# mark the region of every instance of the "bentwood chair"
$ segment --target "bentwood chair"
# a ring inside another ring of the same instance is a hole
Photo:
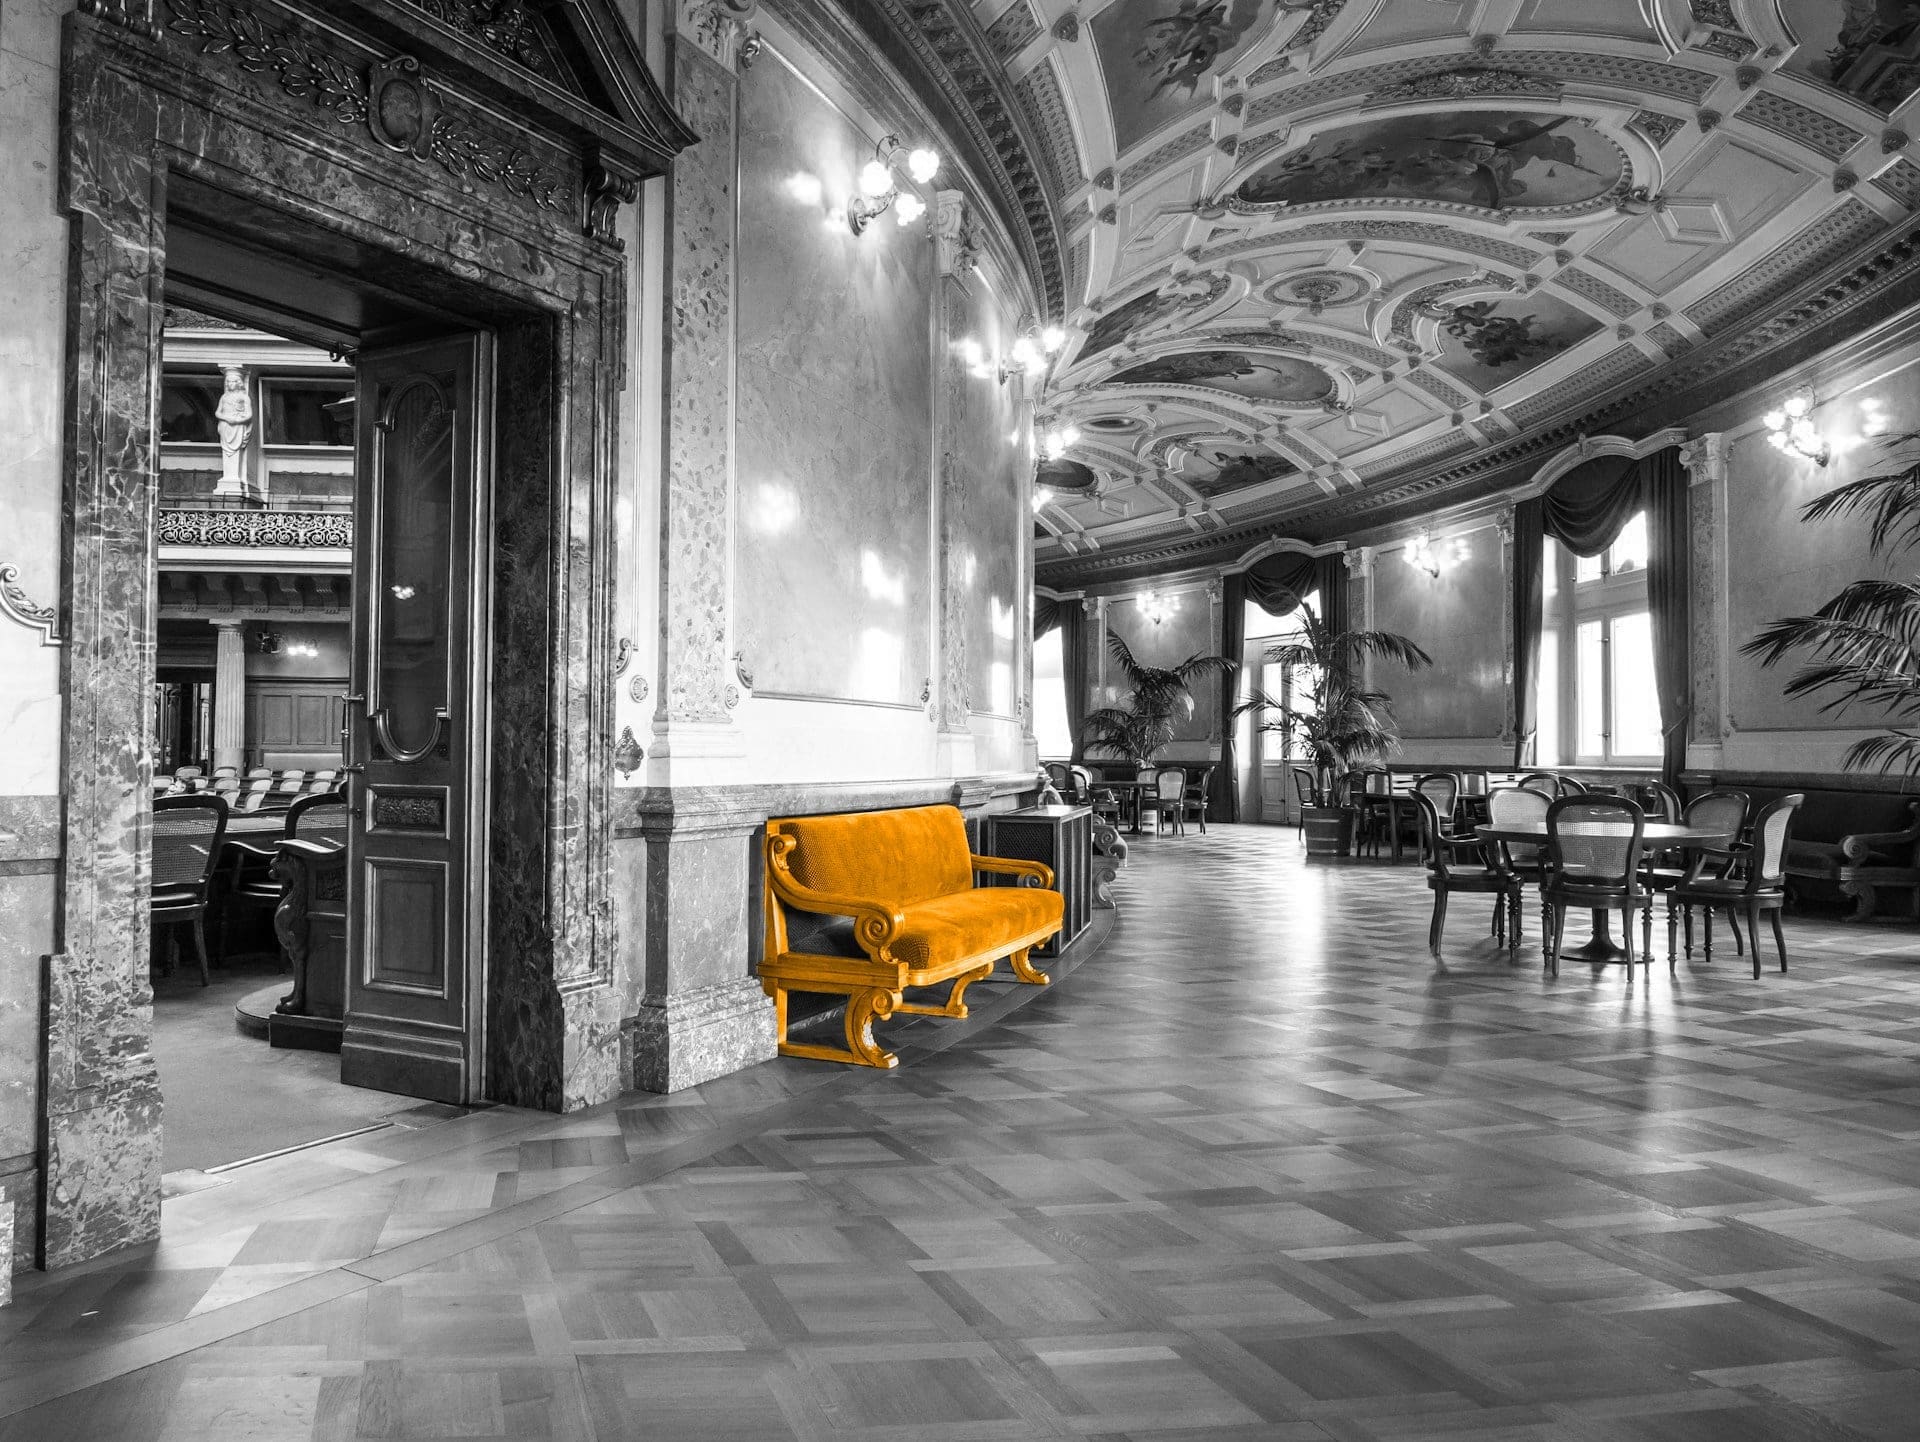
[[[1303,835],[1305,808],[1318,804],[1318,788],[1312,771],[1305,767],[1295,766],[1289,768],[1293,786],[1296,814],[1296,825],[1297,835]]]
[[[1210,764],[1201,767],[1187,781],[1181,804],[1183,818],[1198,820],[1200,834],[1206,835],[1210,780],[1215,767]]]
[[[155,926],[184,924],[191,928],[203,987],[210,981],[204,925],[212,878],[225,833],[229,808],[223,798],[208,793],[161,797],[152,802],[150,916]],[[169,956],[177,949],[177,942],[169,940]]]
[[[1657,781],[1644,783],[1637,788],[1639,801],[1650,820],[1666,823],[1678,823],[1682,817],[1684,806],[1677,792],[1663,783]]]
[[[1549,807],[1546,816],[1549,873],[1543,891],[1551,923],[1547,946],[1547,966],[1556,977],[1566,914],[1570,907],[1620,911],[1629,980],[1635,960],[1632,932],[1633,913],[1644,906],[1647,898],[1638,880],[1645,817],[1638,804],[1626,798],[1602,794],[1561,797]],[[1583,833],[1584,826],[1611,823],[1610,834]]]
[[[1750,800],[1745,793],[1734,790],[1714,790],[1694,798],[1681,810],[1681,824],[1700,829],[1722,832],[1729,838],[1727,846],[1695,848],[1692,861],[1721,878],[1730,875],[1738,857],[1736,844],[1744,835]],[[1670,893],[1693,871],[1684,851],[1676,850],[1653,853],[1642,867],[1642,886],[1649,892],[1643,935],[1651,940],[1652,893],[1668,893],[1670,931],[1675,912]],[[1693,939],[1691,906],[1680,909],[1680,923],[1684,930],[1685,955],[1691,959]],[[1737,927],[1735,931],[1737,955],[1745,951]]]
[[[1439,959],[1449,898],[1455,891],[1495,897],[1490,929],[1497,943],[1517,950],[1518,932],[1508,930],[1508,917],[1517,913],[1520,879],[1505,867],[1497,851],[1469,837],[1455,836],[1446,826],[1431,793],[1417,789],[1413,794],[1424,833],[1428,869],[1427,884],[1435,897],[1428,946],[1434,958]]]
[[[1533,789],[1542,792],[1556,799],[1561,795],[1560,778],[1553,772],[1536,770],[1527,773],[1521,777],[1518,783],[1520,787]]]
[[[1140,804],[1142,810],[1154,812],[1156,836],[1162,825],[1170,821],[1176,835],[1184,835],[1184,799],[1187,783],[1187,773],[1183,768],[1163,767],[1154,772],[1153,789],[1142,794]]]
[[[1415,792],[1426,795],[1433,803],[1445,830],[1452,833],[1457,827],[1459,816],[1460,780],[1454,773],[1429,773],[1418,778],[1412,788]]]
[[[1544,843],[1501,843],[1500,850],[1505,869],[1514,874],[1518,883],[1513,896],[1511,927],[1514,947],[1518,947],[1522,929],[1521,885],[1530,880],[1541,892],[1543,938],[1550,923],[1544,891],[1547,874],[1547,851]],[[1503,787],[1491,791],[1488,797],[1489,821],[1495,826],[1535,823],[1542,823],[1555,798],[1531,788]]]
[[[1739,915],[1744,912],[1747,923],[1747,946],[1756,980],[1760,975],[1758,923],[1761,912],[1768,913],[1783,974],[1787,969],[1787,955],[1780,917],[1785,901],[1785,863],[1795,811],[1805,802],[1804,794],[1794,792],[1768,805],[1753,819],[1751,843],[1737,843],[1733,853],[1739,868],[1717,876],[1706,874],[1715,853],[1703,849],[1685,875],[1668,893],[1669,965],[1673,970],[1677,907],[1688,919],[1688,957],[1691,953],[1691,908],[1700,905],[1704,914],[1703,960],[1711,962],[1712,914],[1715,909],[1724,910],[1738,942],[1740,936]]]
[[[1363,842],[1368,846],[1370,855],[1377,856],[1382,832],[1391,829],[1396,812],[1392,774],[1384,768],[1355,769],[1349,776],[1352,803],[1360,812],[1359,825]]]
[[[1043,768],[1050,781],[1063,797],[1071,797],[1072,793],[1071,767],[1065,762],[1048,762]]]

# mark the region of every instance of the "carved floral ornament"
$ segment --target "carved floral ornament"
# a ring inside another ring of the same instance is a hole
[[[58,633],[58,613],[54,607],[39,604],[32,600],[17,583],[18,567],[12,564],[0,564],[0,612],[21,625],[39,631],[42,645],[59,646],[64,640]]]

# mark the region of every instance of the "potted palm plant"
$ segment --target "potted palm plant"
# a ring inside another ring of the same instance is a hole
[[[1293,677],[1292,700],[1255,689],[1234,713],[1255,712],[1260,730],[1284,735],[1310,758],[1314,779],[1312,802],[1304,808],[1305,845],[1309,855],[1350,856],[1358,809],[1348,802],[1348,779],[1360,762],[1379,761],[1399,748],[1399,737],[1388,694],[1360,683],[1360,662],[1369,657],[1416,671],[1432,664],[1432,657],[1408,636],[1384,631],[1334,631],[1311,606],[1301,606],[1301,629],[1294,638],[1276,643],[1265,652],[1265,662],[1287,667]]]
[[[1110,632],[1106,643],[1128,693],[1121,705],[1092,710],[1082,721],[1086,747],[1103,751],[1143,769],[1152,766],[1161,751],[1172,741],[1178,725],[1192,716],[1195,708],[1191,687],[1196,680],[1232,669],[1234,662],[1217,654],[1195,653],[1170,669],[1141,664],[1121,635]]]
[[[1879,732],[1850,745],[1842,763],[1848,767],[1877,766],[1882,772],[1899,768],[1910,777],[1920,771],[1920,676],[1920,575],[1903,579],[1860,579],[1845,587],[1811,614],[1781,618],[1761,630],[1742,650],[1770,668],[1797,651],[1807,659],[1784,687],[1787,697],[1823,697],[1821,712],[1833,714],[1858,706],[1879,711]],[[1801,507],[1804,520],[1865,515],[1869,520],[1869,553],[1877,558],[1920,543],[1920,458],[1901,470],[1860,479],[1832,489]],[[1888,438],[1891,447],[1920,447],[1920,433],[1908,432]]]

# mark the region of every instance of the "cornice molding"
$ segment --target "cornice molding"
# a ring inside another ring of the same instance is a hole
[[[967,144],[972,163],[987,184],[986,202],[1012,234],[1022,263],[1048,317],[1064,315],[1066,237],[1059,211],[1059,198],[1048,193],[1039,157],[1046,152],[1014,97],[1012,84],[981,25],[963,4],[946,0],[842,0],[837,6],[908,80],[953,140]],[[821,0],[778,0],[775,13],[818,16]]]

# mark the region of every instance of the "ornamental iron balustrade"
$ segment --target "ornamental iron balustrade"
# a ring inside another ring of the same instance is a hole
[[[350,549],[353,544],[353,517],[348,513],[311,511],[247,511],[162,509],[159,514],[158,543],[163,546],[314,548]]]

